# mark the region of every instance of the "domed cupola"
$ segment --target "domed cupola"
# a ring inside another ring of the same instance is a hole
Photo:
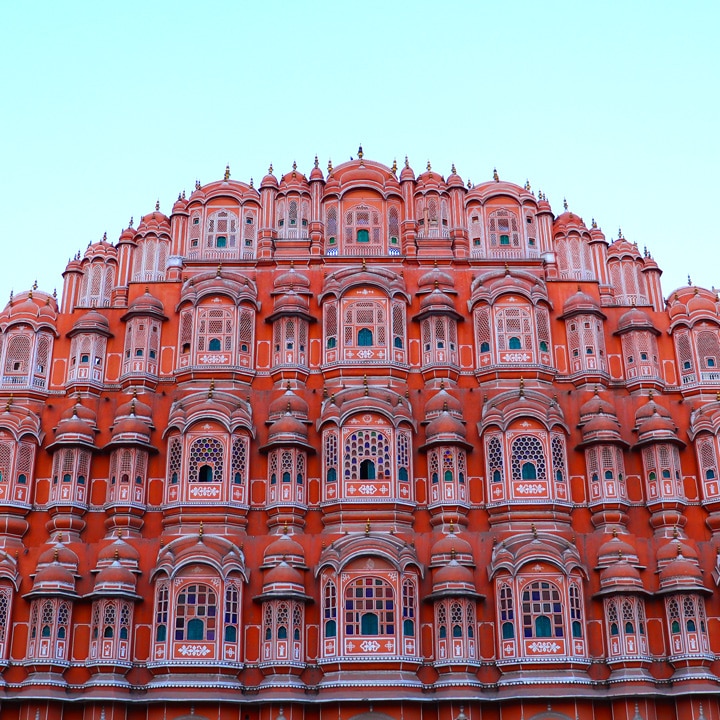
[[[427,400],[425,407],[425,423],[437,417],[444,412],[448,412],[459,419],[462,419],[463,413],[462,403],[457,397],[446,390],[445,382],[441,381],[440,386],[440,390]]]
[[[302,546],[293,537],[288,531],[287,526],[284,526],[281,532],[276,539],[271,542],[267,547],[264,554],[263,567],[267,568],[280,564],[280,562],[285,561],[293,567],[305,568],[305,552]]]
[[[131,597],[140,599],[136,592],[136,586],[137,580],[136,575],[117,559],[110,564],[98,571],[95,580],[93,594],[108,597],[118,596],[123,597]]]
[[[274,422],[288,412],[295,417],[303,421],[307,421],[308,417],[309,407],[305,400],[294,392],[288,383],[286,391],[270,403],[268,407],[268,418],[270,422]]]
[[[154,317],[161,320],[167,320],[164,310],[163,303],[157,298],[151,294],[147,286],[144,293],[131,301],[126,312],[121,319],[124,321],[132,317]]]
[[[400,182],[411,181],[415,181],[415,176],[414,172],[410,166],[407,156],[405,156],[404,166],[400,174]]]
[[[657,403],[650,397],[647,403],[638,409],[635,420],[636,424],[635,429],[638,435],[638,441],[637,446],[652,442],[669,442],[682,446],[686,445],[678,436],[678,429],[669,411]]]
[[[659,582],[660,592],[666,592],[691,591],[711,594],[711,590],[705,587],[702,572],[696,559],[684,556],[682,544],[672,543],[676,548],[676,557],[665,565],[659,572]]]
[[[466,435],[466,430],[463,422],[450,412],[446,404],[441,413],[427,424],[425,429],[426,439],[425,448],[435,445],[444,444],[462,445],[468,449],[472,447],[465,439]]]
[[[260,185],[261,190],[267,188],[274,189],[278,189],[279,185],[277,179],[273,173],[273,168],[272,163],[268,169],[267,174],[263,178]]]
[[[91,410],[83,406],[78,399],[76,404],[64,412],[55,430],[56,435],[55,442],[48,446],[49,451],[60,445],[81,445],[95,449],[95,435],[98,430],[96,414]]]
[[[314,448],[308,443],[308,434],[307,425],[297,418],[288,410],[280,417],[271,424],[268,431],[268,442],[260,451],[266,451],[275,446],[288,446],[301,447],[310,452],[314,452]]]
[[[54,546],[44,551],[38,558],[37,570],[34,576],[32,590],[25,598],[37,596],[54,596],[77,597],[75,586],[79,561],[77,555],[59,540]]]
[[[600,579],[601,593],[605,594],[609,592],[616,593],[621,592],[630,593],[645,592],[645,590],[638,569],[632,565],[627,558],[620,556],[611,564],[603,568],[600,572]]]
[[[81,316],[73,325],[71,330],[68,334],[68,338],[80,334],[86,334],[90,333],[103,335],[105,337],[113,337],[108,320],[106,317],[96,310],[92,309]]]
[[[130,402],[125,403],[118,407],[111,431],[112,439],[108,446],[113,446],[122,444],[143,445],[149,446],[151,430],[155,428],[152,422],[152,411],[150,406],[138,400],[135,394]]]

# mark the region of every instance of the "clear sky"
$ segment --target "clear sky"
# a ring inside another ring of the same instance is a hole
[[[366,157],[390,164],[407,156],[418,174],[430,159],[433,169],[447,175],[453,161],[464,180],[487,181],[496,165],[501,178],[544,191],[557,215],[566,196],[571,210],[590,222],[593,216],[611,241],[621,227],[625,238],[649,249],[662,268],[665,296],[692,276],[693,284],[720,287],[720,233],[717,220],[720,159],[720,54],[718,48],[720,2],[551,2],[412,1],[316,2],[294,0],[215,2],[154,1],[84,2],[4,2],[0,32],[0,194],[4,218],[0,226],[0,308],[12,290],[28,289],[36,278],[42,290],[62,289],[62,273],[69,257],[106,233],[113,243],[130,220],[153,210],[156,198],[167,213],[179,192],[222,177],[227,162],[235,179],[260,181],[271,161],[277,173],[288,171],[294,159],[306,174],[317,152],[323,167],[349,159],[362,141]]]

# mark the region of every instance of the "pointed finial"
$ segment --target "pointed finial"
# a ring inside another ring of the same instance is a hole
[[[452,546],[451,549],[451,561],[455,561],[456,559],[456,550],[454,546]]]
[[[531,526],[531,531],[533,535],[534,539],[536,539],[538,538],[538,534],[537,529],[535,523],[532,523]]]
[[[454,534],[455,530],[454,522],[450,522],[448,530],[449,530],[449,534]]]
[[[215,385],[214,378],[211,378],[211,380],[208,392],[208,399],[212,399],[213,398]]]
[[[510,274],[509,266],[507,262],[504,264],[504,268],[505,274],[506,276]]]
[[[531,191],[531,187],[529,179],[526,179],[526,183],[525,184],[524,189],[530,192]]]
[[[407,169],[409,169],[409,162],[408,157],[406,154],[404,161],[404,167]]]
[[[201,184],[199,180],[200,179],[196,179],[195,186],[195,190],[199,190],[201,188]]]
[[[327,166],[327,170],[328,174],[331,174],[333,171],[333,167],[331,159],[329,159],[328,162]]]
[[[454,161],[451,165],[451,173],[452,175],[456,175],[457,173],[455,164]]]
[[[314,168],[318,169],[319,168],[319,164],[318,155],[316,154],[314,158]]]
[[[428,159],[427,163],[426,168],[428,172],[431,172],[432,168],[430,160]]]
[[[519,386],[519,395],[520,397],[524,397],[524,377],[522,376],[520,377]]]
[[[391,168],[391,170],[392,174],[396,174],[398,169],[397,162],[395,158],[394,157],[393,162]]]
[[[568,205],[567,199],[564,196],[563,201],[563,206],[565,211],[567,211],[569,206]]]
[[[357,154],[358,155],[358,159],[362,161],[362,160],[364,156],[362,145],[360,143]]]
[[[201,539],[203,538],[204,530],[204,524],[202,520],[201,519],[199,526],[199,530],[198,535],[199,539]]]
[[[365,531],[365,535],[368,536],[370,532],[371,527],[370,518],[368,517],[366,522]]]
[[[224,176],[224,181],[227,182],[230,178],[230,171],[229,162],[226,166]]]
[[[591,228],[593,229],[597,229],[597,223],[595,219],[596,218],[592,218],[591,224]]]
[[[363,255],[362,262],[362,270],[365,271],[366,269],[366,260],[364,256]]]
[[[470,179],[468,178],[467,184],[467,189],[471,189],[472,187],[472,183]]]
[[[499,176],[496,167],[494,167],[493,172],[493,179],[495,182],[499,182]]]
[[[688,273],[688,286],[692,286],[692,282],[691,277]]]
[[[294,160],[292,164],[292,169],[294,173],[297,169],[297,164],[295,160]]]
[[[618,228],[618,239],[624,239],[624,237],[621,228]]]
[[[159,199],[157,199],[156,202],[155,206],[155,210],[158,211],[160,210],[160,206]]]
[[[219,278],[221,277],[222,269],[222,263],[219,263],[217,267],[216,273],[216,277]]]
[[[250,179],[249,186],[250,188],[254,188],[254,180],[252,176]]]
[[[57,297],[57,291],[55,287],[53,290],[52,296],[56,299]]]
[[[186,198],[186,194],[184,189],[183,188],[182,195],[182,200],[185,200]]]

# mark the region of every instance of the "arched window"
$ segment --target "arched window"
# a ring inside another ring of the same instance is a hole
[[[210,586],[200,583],[195,583],[183,587],[177,597],[177,603],[175,608],[174,641],[215,641],[217,629],[217,615],[218,607],[216,594]]]
[[[530,435],[523,435],[513,440],[511,448],[512,456],[511,460],[513,480],[525,480],[546,479],[546,460],[543,445],[537,437]]]
[[[364,347],[373,346],[373,335],[372,330],[366,328],[362,328],[358,331],[357,344],[359,346]]]
[[[396,626],[395,601],[393,589],[388,582],[380,578],[374,577],[359,578],[348,585],[345,592],[344,628],[346,637],[368,635],[376,636],[394,635]]]
[[[555,584],[547,581],[539,581],[528,584],[523,590],[522,597],[523,630],[525,638],[560,638],[564,637],[563,624],[563,607],[559,589]]]
[[[224,476],[224,445],[219,439],[212,437],[204,437],[194,440],[191,444],[189,450],[188,477],[189,482],[221,482]]]

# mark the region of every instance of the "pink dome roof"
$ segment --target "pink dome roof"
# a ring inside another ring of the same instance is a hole
[[[271,585],[293,585],[303,589],[304,587],[304,580],[302,574],[296,569],[283,560],[280,564],[266,572],[264,578],[263,583],[264,587]]]
[[[642,588],[643,586],[639,571],[628,562],[623,559],[604,568],[600,573],[600,583],[602,588],[615,587],[619,587]]]
[[[474,582],[473,573],[470,568],[460,564],[454,559],[447,564],[433,571],[433,590],[437,590],[450,585],[474,588]]]
[[[418,289],[433,289],[437,286],[447,289],[448,288],[455,288],[455,282],[451,274],[439,269],[437,266],[420,276],[418,280]]]
[[[276,537],[278,538],[269,544],[265,551],[264,555],[265,563],[269,562],[274,558],[282,558],[295,559],[300,562],[304,562],[304,549],[289,533],[285,532]]]
[[[147,287],[144,293],[131,301],[128,307],[127,315],[131,314],[136,315],[164,315],[164,307],[162,302],[151,294]]]
[[[55,561],[38,571],[34,579],[32,591],[48,591],[52,590],[75,593],[75,579],[72,573],[65,567]]]
[[[424,295],[420,301],[419,306],[420,312],[434,311],[444,313],[450,312],[456,314],[454,303],[451,297],[450,297],[437,286],[431,293]]]
[[[563,315],[567,316],[572,314],[591,313],[597,314],[601,312],[599,303],[592,297],[586,293],[579,290],[567,299],[563,306]]]
[[[635,307],[633,307],[622,315],[618,321],[618,332],[636,329],[650,329],[655,330],[653,323],[649,316],[641,310]]]
[[[309,289],[310,285],[310,281],[307,276],[295,270],[294,265],[290,267],[290,269],[281,273],[275,277],[273,284],[275,289],[294,288]]]
[[[453,532],[451,532],[442,536],[432,547],[431,554],[433,558],[438,557],[451,557],[454,553],[456,557],[467,558],[471,561],[473,556],[472,548],[469,542],[460,537]]]
[[[131,545],[121,538],[117,538],[114,542],[108,544],[99,551],[97,561],[99,565],[108,563],[116,560],[123,564],[132,565],[136,566],[140,558],[139,552]]]
[[[613,405],[609,402],[603,399],[596,390],[592,398],[585,403],[580,408],[580,417],[583,418],[600,413],[613,416],[615,415],[615,410]]]
[[[72,567],[76,569],[79,562],[77,555],[69,548],[61,542],[57,542],[56,544],[46,549],[39,555],[37,563],[38,566],[51,564],[55,562]]]
[[[437,417],[430,421],[426,427],[426,441],[443,437],[450,439],[456,437],[464,439],[466,434],[465,427],[461,421],[447,411],[445,411]]]
[[[116,560],[113,563],[104,568],[97,574],[94,587],[95,591],[103,590],[107,591],[112,589],[133,592],[136,587],[136,576],[126,567],[122,565]]]
[[[109,323],[108,319],[96,310],[93,309],[83,314],[73,325],[71,332],[73,334],[83,332],[85,333],[98,332],[110,336]]]
[[[290,413],[286,413],[273,423],[269,429],[269,440],[278,440],[285,439],[290,440],[294,438],[306,442],[308,435],[307,426]]]
[[[441,389],[426,402],[424,410],[426,419],[430,419],[435,416],[447,411],[459,417],[462,417],[462,403],[453,395],[448,392],[443,385]]]
[[[572,228],[584,230],[588,230],[585,224],[581,217],[569,211],[566,211],[559,215],[558,215],[553,224],[553,233],[555,233]]]
[[[308,417],[309,407],[306,401],[300,396],[294,393],[289,387],[283,394],[271,402],[268,408],[268,415],[271,420],[277,419],[288,412],[298,418],[305,419]]]

